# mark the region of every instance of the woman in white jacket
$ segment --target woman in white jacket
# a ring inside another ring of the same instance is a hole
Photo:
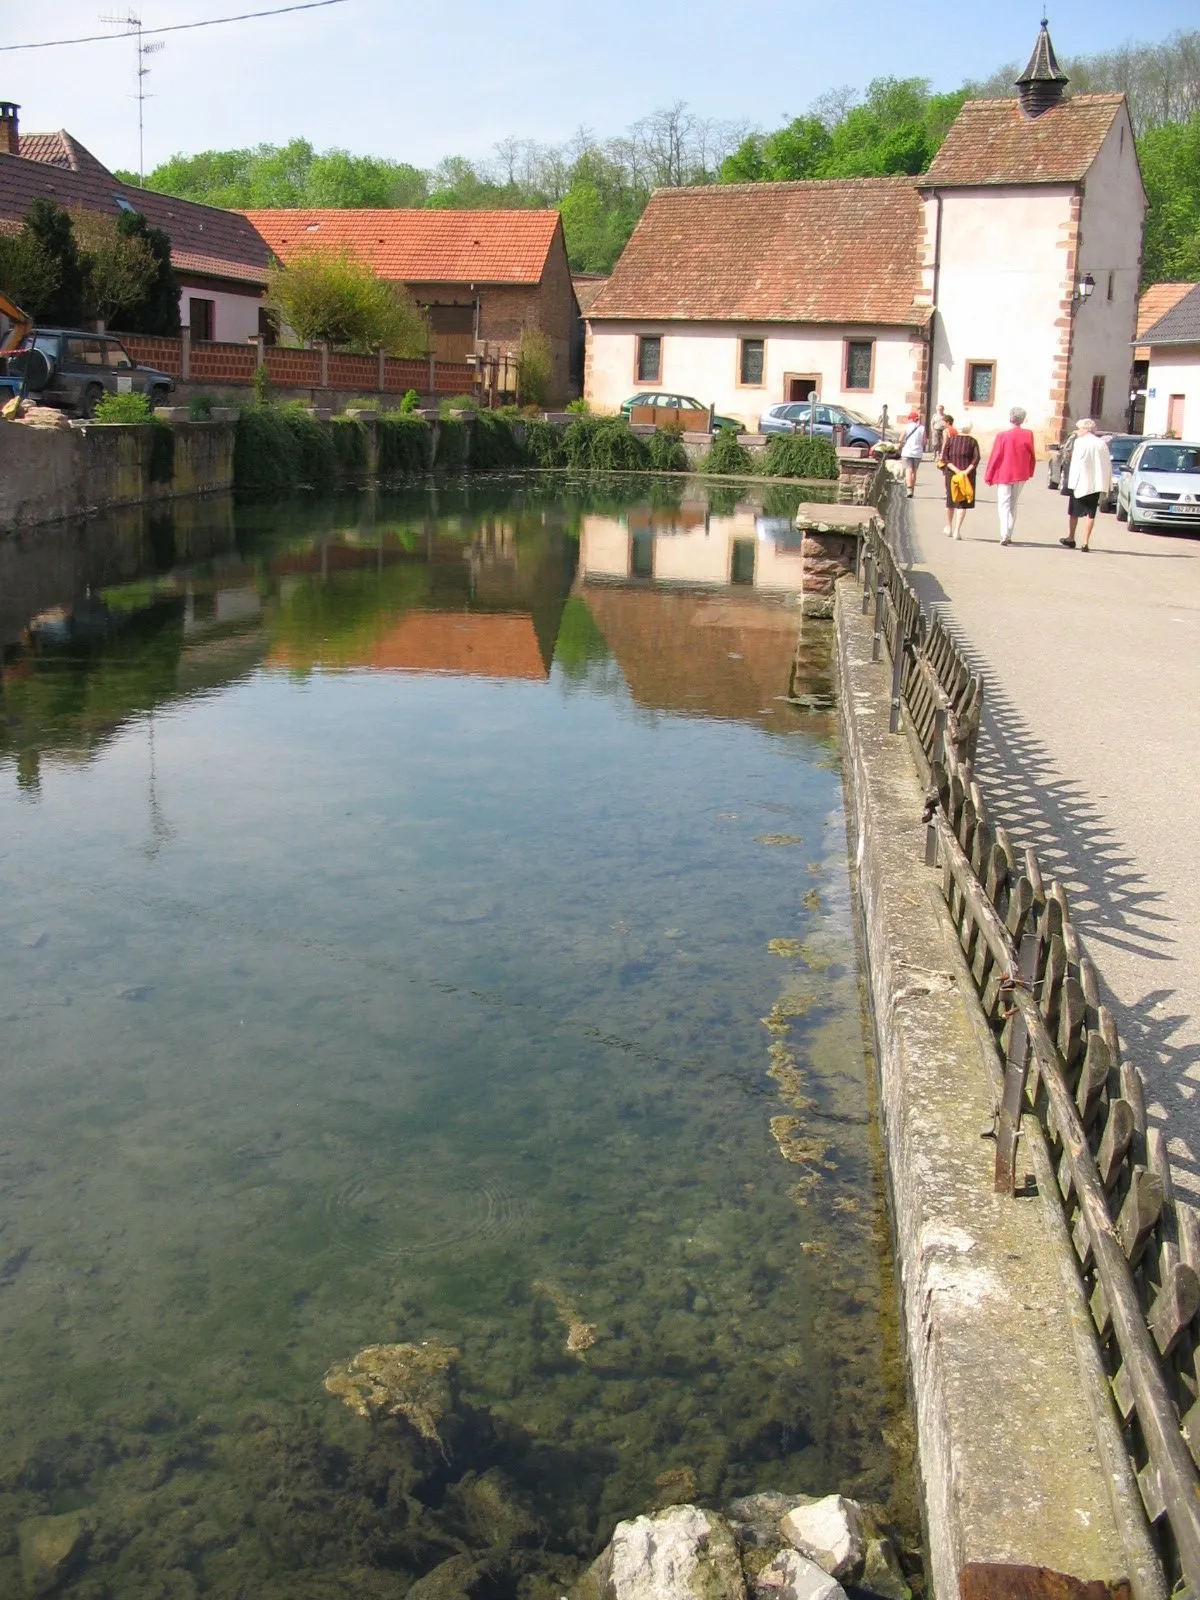
[[[1097,435],[1095,420],[1085,417],[1078,422],[1069,465],[1068,484],[1069,495],[1068,508],[1069,533],[1058,541],[1065,547],[1087,552],[1101,498],[1107,498],[1112,486],[1112,463],[1107,443]],[[1085,522],[1082,540],[1077,547],[1075,538],[1077,524],[1081,519]]]

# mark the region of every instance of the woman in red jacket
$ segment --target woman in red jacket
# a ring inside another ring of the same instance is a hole
[[[1022,486],[1034,476],[1036,461],[1033,433],[1023,426],[1026,418],[1026,410],[1015,406],[1009,413],[1010,427],[996,435],[985,473],[985,482],[996,487],[1001,545],[1011,545],[1015,524],[1018,502]]]

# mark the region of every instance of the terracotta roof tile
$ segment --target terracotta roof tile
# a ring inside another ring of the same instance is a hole
[[[1172,344],[1200,344],[1200,284],[1185,286],[1185,293],[1141,336],[1149,347]]]
[[[21,135],[21,145],[55,156],[50,161],[36,157],[0,155],[0,229],[6,224],[19,224],[36,198],[48,198],[65,207],[95,210],[113,216],[119,214],[118,196],[172,238],[172,261],[177,270],[260,286],[265,285],[269,254],[261,238],[241,214],[182,200],[119,182],[92,154],[65,135]]]
[[[922,206],[910,177],[715,186],[659,190],[653,195],[613,273],[587,314],[592,319],[619,319],[822,322],[914,326],[927,322],[930,309],[914,304],[922,254]]]
[[[572,283],[581,314],[587,315],[591,306],[608,281],[608,274],[585,274],[572,274]]]
[[[244,213],[273,252],[284,262],[299,248],[350,249],[360,257],[371,261],[382,278],[405,283],[473,282],[482,284],[539,283],[560,221],[557,210],[455,211],[431,209],[331,210],[252,210]]]
[[[922,187],[965,187],[994,184],[1075,183],[1082,181],[1125,99],[1121,94],[1074,95],[1035,118],[1025,118],[1016,99],[966,101],[928,171],[915,181]]]
[[[1139,339],[1182,300],[1191,290],[1197,287],[1196,282],[1163,282],[1149,285],[1139,297],[1137,320],[1137,338]]]

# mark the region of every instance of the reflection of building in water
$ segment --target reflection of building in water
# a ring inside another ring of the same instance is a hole
[[[407,614],[377,645],[364,665],[377,670],[438,671],[454,674],[537,680],[549,677],[549,664],[543,657],[532,615],[518,615],[414,611]]]
[[[603,583],[588,588],[586,602],[613,655],[636,703],[648,708],[752,721],[767,728],[798,725],[794,712],[777,697],[787,695],[799,624],[796,610],[743,597]]]
[[[746,586],[770,593],[800,592],[802,564],[799,534],[786,518],[766,517],[746,507],[727,516],[708,514],[704,507],[684,504],[678,508],[655,511],[640,507],[621,518],[587,513],[581,519],[580,572],[585,582],[644,582],[705,587]]]

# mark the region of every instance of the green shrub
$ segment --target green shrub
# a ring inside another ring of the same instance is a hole
[[[452,472],[462,471],[465,466],[467,451],[467,424],[460,420],[448,418],[440,421],[435,466],[445,471]]]
[[[474,413],[478,408],[478,404],[473,396],[461,396],[445,397],[439,402],[438,409],[439,418],[452,418],[461,412]]]
[[[265,406],[271,403],[273,396],[273,390],[265,364],[261,363],[255,366],[253,381],[254,397],[257,405]]]
[[[289,493],[299,479],[299,450],[294,436],[279,409],[256,405],[244,408],[239,416],[235,438],[234,459],[234,487],[239,493],[252,496],[283,496]]]
[[[191,397],[188,402],[189,420],[197,422],[210,420],[215,403],[214,397],[208,394],[199,394]]]
[[[475,414],[470,441],[470,465],[475,471],[524,465],[525,456],[510,419],[493,412],[480,411]]]
[[[519,398],[522,404],[542,408],[546,403],[550,389],[552,370],[552,353],[550,339],[542,330],[526,326],[521,332],[516,361]]]
[[[590,407],[588,402],[584,397],[579,397],[568,402],[565,408],[567,412],[583,415],[590,414]]]
[[[147,397],[141,393],[104,393],[96,404],[92,421],[103,424],[130,424],[143,423],[150,420],[151,412]]]
[[[739,442],[736,430],[731,427],[723,427],[717,434],[704,462],[704,470],[710,473],[733,475],[746,475],[754,472],[754,461],[749,451]]]
[[[330,426],[331,439],[339,473],[344,478],[355,478],[365,475],[367,464],[367,431],[362,422],[356,419],[344,418],[334,418]]]
[[[532,465],[545,468],[567,465],[567,456],[563,440],[563,430],[553,424],[538,420],[530,420],[525,425],[525,453],[527,461]]]
[[[425,474],[430,468],[430,427],[424,419],[410,414],[395,413],[380,417],[377,424],[378,452],[378,471],[380,478],[403,474]]]
[[[838,464],[836,450],[831,441],[824,438],[782,434],[773,436],[768,447],[762,469],[766,475],[836,480],[838,476]]]
[[[416,390],[410,389],[405,394],[399,406],[400,414],[409,415],[417,411],[420,406],[420,397]]]
[[[586,470],[592,467],[592,446],[599,419],[589,416],[581,416],[567,426],[562,441],[567,464],[574,468]]]
[[[656,428],[654,433],[647,442],[650,464],[657,471],[687,471],[690,464],[685,447],[682,442],[681,430],[669,428]]]
[[[280,414],[296,445],[299,484],[317,490],[327,490],[335,486],[337,479],[338,460],[329,429],[309,413],[301,403],[293,402],[279,408]]]
[[[645,441],[621,418],[598,418],[590,416],[580,416],[567,427],[562,441],[569,466],[586,470],[609,471],[646,470],[650,465],[650,453]]]
[[[176,434],[170,423],[151,417],[151,444],[148,471],[149,481],[155,483],[170,483],[174,477]]]

